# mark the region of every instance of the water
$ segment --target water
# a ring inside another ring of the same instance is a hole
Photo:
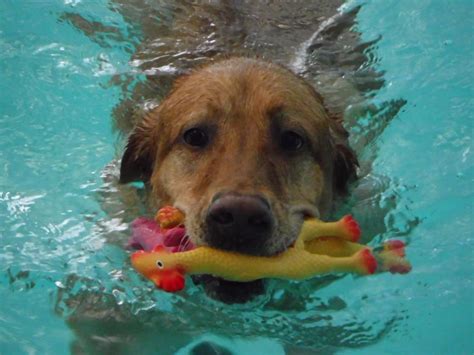
[[[113,182],[114,165],[104,172],[104,167],[114,159],[121,140],[113,126],[125,129],[111,119],[111,112],[133,94],[132,87],[144,85],[144,76],[136,72],[147,65],[132,60],[145,60],[147,53],[136,54],[137,45],[147,37],[137,24],[120,14],[120,2],[42,1],[7,1],[0,2],[0,297],[0,354],[34,353],[103,352],[186,353],[196,345],[228,348],[237,353],[279,353],[306,348],[318,349],[320,353],[444,353],[461,354],[473,352],[473,246],[472,233],[474,164],[472,159],[473,107],[473,4],[469,1],[391,1],[363,3],[355,24],[364,43],[374,42],[366,51],[369,61],[344,73],[362,86],[364,75],[383,72],[383,82],[377,90],[366,90],[364,99],[354,101],[346,112],[362,164],[362,179],[353,186],[353,194],[342,209],[350,209],[360,220],[372,245],[393,236],[406,240],[413,270],[408,276],[379,275],[368,278],[347,277],[303,283],[273,282],[267,296],[247,306],[226,306],[208,299],[197,286],[190,286],[182,296],[159,293],[141,279],[129,267],[123,244],[127,237],[127,224],[141,209],[124,210]],[[306,62],[294,61],[316,85],[321,83],[319,52],[311,52]],[[302,44],[319,26],[303,15],[295,28],[280,27],[286,36],[295,31]],[[96,20],[89,38],[76,29],[65,12]],[[251,48],[265,47],[273,60],[279,51],[250,37]],[[279,57],[288,63],[301,49],[296,43]],[[330,75],[323,90],[337,92],[340,88]],[[344,8],[351,9],[360,2],[350,2]],[[194,62],[184,55],[179,60]]]

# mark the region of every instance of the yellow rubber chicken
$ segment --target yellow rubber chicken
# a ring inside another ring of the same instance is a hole
[[[131,261],[134,268],[147,278],[154,282],[157,287],[169,292],[175,292],[184,288],[185,282],[184,274],[210,274],[227,280],[244,282],[265,278],[275,278],[295,280],[302,280],[311,278],[317,275],[335,272],[351,272],[365,275],[374,273],[377,268],[377,260],[373,254],[371,248],[361,244],[355,243],[360,236],[360,230],[356,221],[350,216],[346,216],[336,222],[323,222],[317,219],[310,219],[304,222],[302,229],[293,247],[280,254],[269,257],[250,256],[216,249],[204,246],[188,251],[180,252],[170,252],[160,245],[150,252],[138,251],[132,254]],[[394,272],[408,272],[409,265],[404,258],[404,244],[398,240],[386,245],[384,251],[379,254],[384,264],[383,268],[397,267],[403,266]],[[157,220],[162,228],[171,228],[183,223],[184,215],[178,210],[172,207],[165,207],[158,212]]]

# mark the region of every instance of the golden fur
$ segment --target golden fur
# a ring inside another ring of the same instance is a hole
[[[335,193],[343,191],[347,182],[355,173],[356,159],[347,144],[347,133],[336,119],[330,117],[319,94],[302,79],[281,66],[254,59],[232,58],[204,67],[178,79],[169,95],[139,123],[132,134],[122,160],[121,182],[140,180],[150,184],[157,206],[174,205],[185,212],[188,231],[194,243],[205,244],[205,216],[214,197],[218,194],[228,192],[261,196],[269,202],[276,226],[271,237],[259,254],[271,255],[283,250],[293,243],[300,229],[304,216],[325,216],[330,210]],[[188,146],[183,142],[182,135],[185,130],[197,126],[206,126],[211,133],[209,146],[201,149]],[[305,144],[301,152],[283,152],[278,145],[280,132],[288,130],[297,132],[304,138]]]

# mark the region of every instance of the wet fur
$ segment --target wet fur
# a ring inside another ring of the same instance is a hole
[[[283,251],[294,242],[305,216],[325,216],[331,209],[334,195],[344,192],[348,181],[355,176],[357,161],[347,142],[347,134],[340,122],[329,114],[320,95],[302,79],[281,66],[250,58],[233,58],[202,67],[179,79],[169,95],[139,123],[129,138],[121,166],[121,183],[140,180],[150,185],[156,206],[174,205],[185,211],[187,231],[195,244],[202,245],[207,243],[205,217],[215,196],[227,192],[262,196],[269,202],[276,224],[273,235],[265,245],[254,252],[255,254],[270,255]],[[183,142],[182,135],[185,130],[197,126],[205,126],[210,132],[210,145],[203,149],[191,148]],[[290,153],[282,151],[278,146],[280,133],[285,130],[297,131],[306,140],[302,152]]]

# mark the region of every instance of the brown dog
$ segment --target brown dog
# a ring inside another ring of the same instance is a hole
[[[276,2],[198,2],[174,1],[166,5],[140,0],[128,1],[114,0],[114,7],[130,26],[127,34],[120,28],[105,26],[76,12],[64,13],[61,17],[101,46],[108,47],[110,38],[128,47],[139,38],[131,53],[130,64],[134,70],[116,75],[110,83],[122,87],[122,97],[113,110],[114,126],[121,134],[129,134],[129,143],[122,160],[121,182],[143,180],[152,193],[128,186],[118,186],[115,160],[104,169],[104,183],[100,192],[100,201],[106,214],[127,223],[143,212],[142,201],[152,202],[151,212],[164,204],[174,204],[186,212],[188,230],[194,242],[252,254],[271,255],[285,249],[293,242],[305,215],[326,215],[336,195],[343,191],[348,180],[354,175],[356,160],[347,143],[347,132],[341,127],[342,114],[351,125],[353,114],[365,108],[364,95],[383,84],[379,74],[367,67],[366,49],[371,43],[360,45],[358,34],[353,30],[358,7],[346,12],[337,11],[342,1],[291,2],[291,6]],[[221,299],[245,301],[260,283],[238,284],[206,278],[206,291]],[[326,102],[302,79],[278,65],[250,59],[222,60],[230,55],[239,58],[248,56],[264,58],[274,63],[287,65],[300,74],[324,96]],[[108,241],[118,243],[117,232],[108,233]],[[182,74],[175,85],[170,95],[171,83]],[[137,72],[146,77],[137,81]]]
[[[355,175],[357,161],[347,142],[347,134],[339,122],[328,114],[321,96],[302,79],[280,66],[253,59],[233,58],[212,64],[179,79],[166,99],[143,119],[131,134],[121,163],[120,180],[124,183],[140,180],[150,185],[157,206],[174,205],[185,211],[187,231],[196,245],[208,245],[222,249],[257,255],[273,255],[286,249],[295,241],[305,216],[324,216],[330,211],[334,195],[343,192],[349,179]]]

